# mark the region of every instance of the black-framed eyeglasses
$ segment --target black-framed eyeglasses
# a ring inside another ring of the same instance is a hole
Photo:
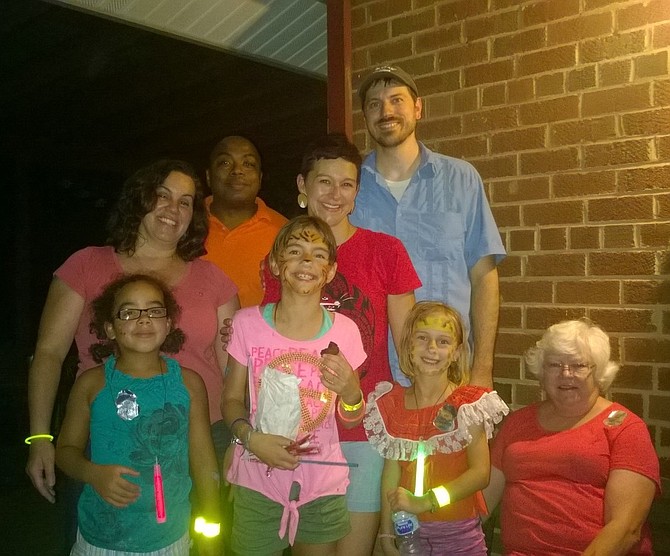
[[[586,378],[596,366],[585,363],[573,363],[551,362],[545,364],[545,369],[553,373],[558,374],[567,370],[569,376],[581,378]]]
[[[131,320],[136,320],[140,318],[142,314],[146,314],[150,318],[165,318],[167,315],[167,307],[152,307],[145,309],[127,308],[119,310],[115,316],[120,320],[128,321]]]

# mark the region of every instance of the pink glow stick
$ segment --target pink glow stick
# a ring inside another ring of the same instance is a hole
[[[154,489],[156,512],[156,519],[158,523],[164,523],[166,520],[166,514],[164,496],[162,476],[160,465],[156,460],[154,467]]]

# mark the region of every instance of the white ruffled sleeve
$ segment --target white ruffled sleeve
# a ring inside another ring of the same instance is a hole
[[[421,441],[394,437],[389,434],[386,424],[377,404],[378,400],[392,390],[393,386],[390,382],[380,382],[374,391],[370,393],[363,423],[369,441],[385,459],[409,461],[416,459],[420,445],[423,444],[425,456],[436,452],[450,453],[462,450],[473,440],[469,430],[470,426],[482,426],[488,439],[492,437],[495,425],[510,411],[508,407],[495,391],[483,393],[481,397],[471,403],[463,404],[458,408],[455,429]]]

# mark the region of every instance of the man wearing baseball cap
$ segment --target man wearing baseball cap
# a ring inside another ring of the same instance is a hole
[[[390,234],[402,240],[424,285],[415,292],[417,300],[431,299],[445,302],[459,311],[468,331],[470,345],[473,349],[471,383],[487,387],[492,387],[493,354],[499,311],[499,290],[497,264],[505,257],[505,251],[488,203],[481,178],[473,166],[463,160],[432,152],[416,139],[416,123],[422,116],[422,103],[414,78],[394,64],[376,68],[362,79],[358,90],[368,131],[376,144],[375,150],[366,157],[361,170],[360,188],[351,222],[355,225]]]

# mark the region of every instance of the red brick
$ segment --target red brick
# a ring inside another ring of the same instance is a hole
[[[642,168],[633,168],[619,171],[618,175],[619,189],[623,192],[633,192],[658,189],[660,184],[670,184],[670,165],[658,166]]]
[[[604,35],[609,35],[613,30],[612,14],[609,12],[603,12],[591,14],[587,14],[582,12],[576,17],[555,22],[547,25],[547,44],[550,46],[572,42],[578,42],[582,40]]]
[[[506,329],[504,328],[515,329],[522,328],[522,307],[517,307],[501,306],[499,316],[499,328]]]
[[[389,31],[387,22],[383,22],[352,30],[352,46],[355,48],[360,48],[365,46],[374,45],[386,40],[389,38]]]
[[[500,291],[502,303],[552,303],[553,287],[552,283],[548,281],[537,281],[533,280],[513,281],[504,280],[500,282]]]
[[[521,355],[530,347],[534,344],[536,340],[534,336],[530,334],[500,331],[497,337],[496,348],[496,352],[500,353],[516,355]]]
[[[408,10],[394,18],[390,21],[391,27],[391,37],[397,37],[406,34],[425,30],[435,26],[436,22],[435,14],[434,10],[427,10],[416,12]],[[446,35],[442,34],[434,38],[444,39]],[[446,29],[441,29],[437,31],[446,31]]]
[[[534,99],[534,81],[530,78],[526,78],[507,82],[508,92],[508,103],[517,104]]]
[[[535,231],[531,230],[511,230],[509,233],[509,244],[507,245],[508,251],[512,251],[516,252],[523,251],[535,251]]]
[[[656,327],[653,323],[654,312],[650,310],[632,309],[591,309],[589,317],[600,325],[610,333],[651,333],[656,332]]]
[[[458,26],[451,26],[447,27],[441,27],[424,32],[416,33],[414,38],[415,42],[415,49],[418,54],[435,51],[446,46],[459,44],[460,40],[460,30]]]
[[[505,104],[506,87],[505,83],[500,83],[484,87],[482,91],[482,106],[493,106]]]
[[[662,80],[658,80],[653,82],[653,86],[652,90],[653,94],[653,105],[657,107],[665,107],[670,106],[670,79],[664,79]]]
[[[452,115],[453,110],[452,109],[454,94],[450,93],[449,94],[435,95],[423,99],[423,117],[428,120]]]
[[[636,53],[642,53],[645,49],[645,31],[642,30],[629,33],[618,33],[596,39],[583,41],[580,45],[580,64],[589,63],[629,56]]]
[[[376,65],[393,62],[404,58],[408,58],[413,55],[412,46],[412,42],[410,38],[404,38],[390,42],[378,43],[369,48],[369,57],[372,64]]]
[[[608,144],[588,145],[584,146],[583,151],[583,159],[585,167],[592,167],[614,165],[648,163],[651,159],[653,143],[651,139],[637,140],[619,141]]]
[[[621,119],[623,131],[625,136],[663,134],[670,130],[670,106],[662,109],[631,113],[622,115]]]
[[[462,133],[461,120],[459,117],[452,117],[450,118],[445,118],[422,121],[419,128],[422,137],[425,137],[429,139],[435,138],[450,137]]]
[[[616,85],[622,85],[631,81],[631,72],[632,62],[628,59],[623,59],[625,60],[605,61],[598,64],[598,71],[599,83],[601,87],[606,87]]]
[[[540,250],[543,252],[555,250],[565,250],[567,246],[567,229],[562,227],[560,228],[542,228],[540,231],[539,238]]]
[[[454,46],[442,49],[438,52],[437,59],[437,66],[439,71],[452,70],[458,70],[459,72],[462,67],[474,64],[478,64],[486,61],[488,57],[488,49],[485,41],[474,42],[463,45]]]
[[[541,397],[541,390],[539,385],[517,383],[514,386],[514,400],[515,404],[521,405],[525,406],[540,401]]]
[[[524,26],[530,26],[562,19],[571,16],[580,14],[579,0],[562,0],[559,2],[552,0],[544,0],[523,7],[522,12],[523,22]]]
[[[649,366],[639,365],[625,365],[620,368],[613,385],[618,388],[645,390],[651,390],[653,385],[653,368]]]
[[[477,91],[474,87],[470,89],[465,89],[460,91],[456,91],[453,95],[453,111],[456,113],[469,112],[477,109],[478,105],[478,98]]]
[[[644,417],[644,402],[642,396],[638,394],[618,392],[615,389],[612,393],[612,400],[619,403],[640,417]]]
[[[521,261],[520,257],[509,254],[498,266],[498,273],[501,278],[505,278],[518,277],[521,275]]]
[[[634,64],[635,78],[640,79],[655,76],[663,76],[668,74],[668,56],[666,51],[662,51],[655,53],[641,56],[634,58]]]
[[[579,117],[579,98],[576,94],[555,99],[549,99],[521,105],[519,108],[519,120],[522,125],[530,125],[565,120],[575,119]]]
[[[516,358],[510,357],[495,357],[493,374],[498,378],[513,379],[521,379],[521,359],[517,357]]]
[[[656,137],[656,149],[659,160],[666,160],[670,159],[670,136],[663,137]]]
[[[649,398],[649,418],[659,420],[670,421],[670,395],[663,396],[659,395],[651,395]]]
[[[492,55],[494,58],[501,57],[505,57],[540,49],[546,45],[544,28],[536,28],[528,30],[493,38],[492,43]]]
[[[472,137],[449,139],[437,142],[439,152],[445,152],[452,156],[459,158],[468,158],[487,155],[487,145],[486,138],[481,136]],[[439,136],[434,138],[439,139]]]
[[[464,85],[469,87],[484,84],[504,81],[512,75],[514,70],[514,61],[510,59],[484,63],[471,66],[464,68]]]
[[[363,7],[354,7],[352,4],[351,15],[351,24],[354,29],[359,27],[363,25],[367,22],[367,10]]]
[[[658,370],[658,391],[670,391],[670,367],[660,367]]]
[[[412,9],[411,0],[380,0],[380,1],[372,3],[368,6],[368,15],[372,21],[384,19],[406,13]]]
[[[655,25],[653,28],[653,37],[652,48],[656,49],[665,47],[670,46],[670,23],[665,23],[660,25]]]
[[[435,72],[435,58],[433,54],[427,54],[425,55],[418,55],[414,56],[410,59],[404,60],[402,62],[402,68],[416,79],[427,74],[431,74]]]
[[[538,98],[548,96],[552,96],[564,93],[564,72],[557,72],[557,73],[541,75],[536,78],[536,95]]]
[[[577,281],[559,281],[556,285],[556,303],[562,303],[588,305],[599,304],[619,304],[619,281],[593,280],[579,280]]]
[[[615,179],[616,175],[614,171],[594,171],[587,173],[560,174],[552,177],[552,187],[554,195],[557,197],[588,196],[611,193],[616,190],[616,186]]]
[[[600,141],[616,137],[616,117],[612,115],[598,118],[583,119],[567,122],[558,122],[550,125],[550,137],[551,145],[563,146],[564,145],[573,145],[585,142],[593,142]]]
[[[646,26],[650,24],[664,21],[668,19],[668,4],[666,0],[650,0],[648,1],[635,4],[629,7],[625,7],[617,11],[617,26],[619,30],[624,30],[636,27]]]
[[[565,253],[567,254],[531,255],[527,255],[526,272],[526,276],[549,276],[553,277],[566,276],[584,276],[586,267],[585,254]]]
[[[519,201],[549,199],[549,178],[545,176],[524,179],[516,179],[497,182],[493,183],[491,187],[491,201],[495,203],[517,202]]]
[[[569,243],[570,249],[578,250],[579,249],[598,249],[600,246],[600,227],[596,226],[578,226],[569,228]]]
[[[449,71],[427,76],[425,76],[415,79],[416,84],[422,96],[430,95],[436,93],[443,93],[446,91],[455,91],[460,89],[460,76],[458,71]]]
[[[446,4],[438,5],[438,20],[440,25],[447,23],[459,22],[471,17],[486,13],[488,6],[488,0],[457,0]]]
[[[613,221],[650,220],[654,218],[653,197],[648,195],[607,198],[591,199],[587,201],[587,220],[591,222]]]
[[[500,156],[496,157],[489,157],[472,161],[476,167],[483,179],[487,180],[490,179],[514,176],[518,174],[517,165],[517,160],[515,156]]]
[[[538,152],[527,152],[519,154],[521,173],[525,175],[548,172],[572,170],[579,168],[580,164],[579,157],[579,152],[577,148],[564,148],[560,149],[545,150]]]
[[[582,115],[586,117],[608,113],[623,113],[635,110],[639,110],[651,107],[650,83],[632,85],[591,92],[584,92],[582,99]]]
[[[644,280],[627,280],[622,282],[622,303],[626,305],[633,305],[640,304],[644,305],[653,304],[670,304],[670,282],[666,281]]]
[[[573,223],[581,223],[583,220],[584,206],[582,201],[556,201],[558,202],[538,203],[528,204],[522,205],[523,223],[525,226],[548,225],[563,225]]]
[[[576,45],[566,45],[526,54],[519,55],[516,66],[517,70],[517,75],[522,76],[546,72],[546,71],[570,68],[576,64]]]
[[[497,12],[493,15],[484,17],[479,17],[472,19],[466,19],[464,22],[464,39],[469,43],[472,41],[484,38],[489,38],[504,33],[510,33],[518,30],[518,19],[516,11],[509,11],[505,12]]]
[[[491,144],[491,153],[495,154],[516,151],[540,149],[545,148],[545,142],[546,126],[532,127],[501,132],[492,134],[490,138]]]
[[[577,307],[559,307],[554,306],[550,307],[529,307],[526,312],[526,325],[527,329],[535,329],[543,331],[553,324],[567,320],[576,320],[585,316],[585,309]]]
[[[670,235],[670,223],[664,222],[666,223],[639,225],[640,239],[640,247],[650,247],[667,248]]]
[[[646,275],[654,275],[655,261],[654,254],[647,252],[606,252],[602,253],[589,253],[589,276]]]
[[[567,73],[566,87],[567,91],[571,92],[596,87],[596,65],[584,67],[573,69]]]
[[[621,248],[628,249],[635,247],[635,228],[631,225],[622,225],[618,226],[605,226],[603,230],[603,245],[605,249]]]
[[[500,396],[508,405],[512,405],[512,384],[507,384],[494,380],[494,387],[496,391]],[[495,377],[495,365],[493,371],[494,379]]]
[[[491,208],[496,222],[499,228],[510,227],[516,227],[520,225],[519,206],[492,206]]]

